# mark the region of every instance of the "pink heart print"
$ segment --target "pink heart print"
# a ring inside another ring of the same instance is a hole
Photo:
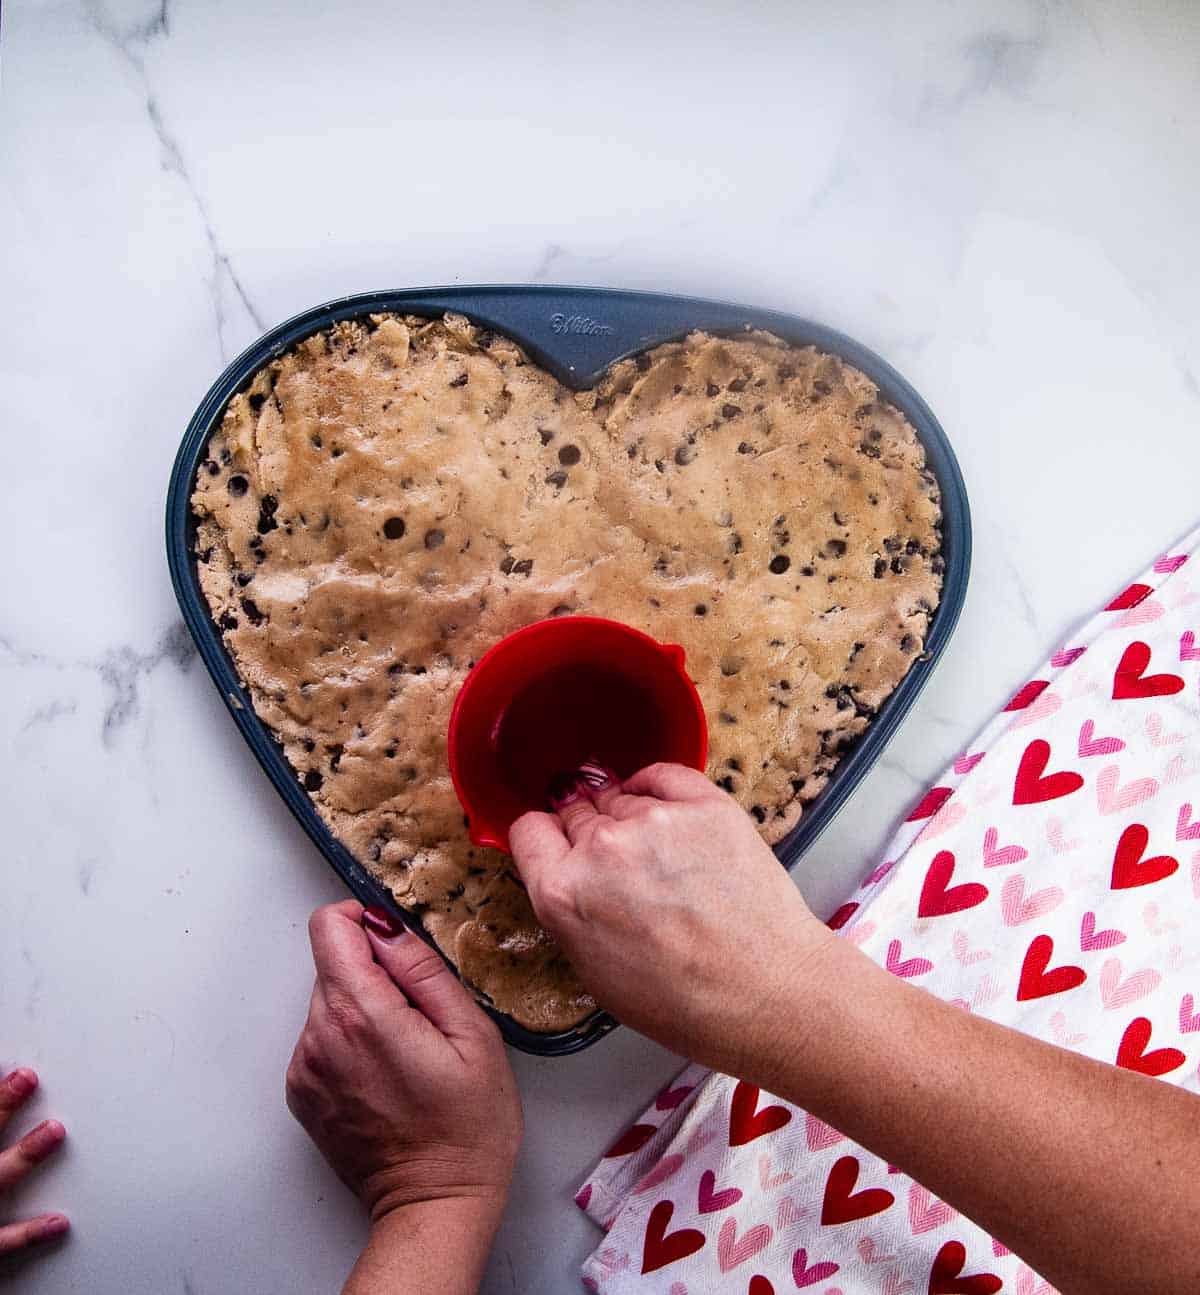
[[[914,1290],[913,1282],[903,1279],[901,1270],[896,1269],[891,1271],[886,1275],[881,1288],[881,1295],[905,1295]]]
[[[685,1163],[685,1157],[681,1154],[675,1153],[664,1157],[642,1178],[633,1186],[631,1194],[639,1194],[648,1191],[673,1177]]]
[[[1146,717],[1145,726],[1147,734],[1155,747],[1174,745],[1184,740],[1185,734],[1181,732],[1172,733],[1164,731],[1164,722],[1162,717],[1159,713],[1155,712]]]
[[[771,1190],[792,1180],[793,1176],[790,1172],[783,1171],[775,1175],[771,1174],[772,1162],[770,1154],[764,1153],[759,1158],[758,1166],[760,1187],[765,1191]]]
[[[1047,1282],[1040,1280],[1034,1272],[1027,1266],[1022,1266],[1018,1273],[1015,1291],[1015,1295],[1057,1295],[1056,1291]]]
[[[1001,905],[1003,918],[1006,925],[1015,926],[1045,915],[1059,906],[1064,898],[1064,891],[1055,885],[1032,893],[1027,899],[1024,894],[1025,880],[1020,874],[1007,877],[1001,892]]]
[[[1168,785],[1188,780],[1200,773],[1200,766],[1188,766],[1183,753],[1177,753],[1170,761],[1164,773],[1164,782]]]
[[[700,1213],[710,1213],[719,1211],[735,1204],[742,1199],[743,1194],[740,1188],[728,1187],[719,1191],[715,1189],[715,1173],[711,1168],[704,1171],[699,1183],[698,1194],[698,1209]]]
[[[1077,646],[1061,649],[1053,654],[1050,662],[1052,667],[1061,669],[1071,665],[1083,655],[1087,650],[1085,646]]]
[[[857,1245],[858,1252],[864,1263],[871,1265],[896,1261],[897,1254],[879,1253],[877,1249],[877,1242],[871,1237],[867,1236],[860,1239]]]
[[[1180,643],[1180,662],[1200,660],[1200,648],[1196,647],[1195,632],[1187,629],[1181,636]]]
[[[794,1283],[798,1289],[804,1289],[833,1276],[839,1269],[839,1265],[831,1261],[814,1262],[811,1266],[808,1262],[808,1253],[806,1247],[801,1247],[794,1253],[792,1263],[792,1272]]]
[[[952,944],[955,957],[964,967],[968,967],[981,961],[989,959],[992,955],[990,951],[982,949],[970,950],[968,937],[965,931],[957,930],[953,935]]]
[[[739,1238],[737,1234],[737,1222],[732,1216],[725,1220],[718,1234],[717,1244],[718,1262],[722,1272],[727,1273],[760,1252],[770,1242],[774,1231],[768,1224],[762,1223],[752,1226]]]
[[[1056,1043],[1063,1047],[1072,1048],[1086,1041],[1087,1035],[1083,1033],[1072,1033],[1068,1030],[1066,1016],[1062,1011],[1057,1011],[1052,1016],[1050,1022],[1051,1029]]]
[[[1156,559],[1153,565],[1154,571],[1161,574],[1172,574],[1188,561],[1189,554],[1184,553],[1171,555],[1165,554]]]
[[[1111,948],[1125,941],[1126,935],[1115,927],[1096,931],[1096,915],[1092,910],[1084,913],[1082,920],[1080,941],[1081,951],[1086,952]]]
[[[957,757],[954,762],[954,772],[960,776],[964,776],[972,771],[984,757],[985,752],[977,752],[979,753],[964,754]]]
[[[1200,818],[1192,822],[1192,805],[1189,801],[1180,806],[1177,818],[1176,831],[1176,840],[1179,841],[1200,839]]]
[[[945,1203],[935,1198],[921,1185],[914,1182],[909,1192],[908,1213],[910,1228],[914,1236],[919,1235],[945,1225],[956,1216],[956,1211]]]
[[[1193,995],[1189,992],[1182,996],[1179,1011],[1179,1025],[1181,1033],[1191,1033],[1200,1031],[1200,1013],[1195,1012]]]
[[[1055,854],[1069,853],[1080,847],[1083,843],[1080,838],[1073,838],[1067,839],[1064,835],[1062,820],[1055,818],[1050,818],[1046,825],[1046,833],[1047,839]]]
[[[894,939],[889,943],[885,960],[886,969],[891,973],[901,978],[914,978],[928,973],[933,970],[934,964],[928,959],[916,956],[907,960],[902,960],[902,945],[900,939]]]
[[[983,845],[984,867],[998,867],[1022,861],[1029,855],[1026,849],[1015,843],[999,847],[999,829],[993,826],[985,830]]]
[[[806,1113],[805,1124],[807,1145],[810,1151],[814,1152],[829,1148],[844,1140],[844,1135],[829,1125],[812,1115]]]
[[[784,1196],[779,1200],[777,1208],[777,1229],[781,1231],[788,1225],[804,1220],[808,1215],[808,1209],[798,1204],[793,1196]]]
[[[1109,765],[1102,770],[1096,781],[1097,803],[1101,814],[1108,815],[1136,806],[1154,797],[1159,792],[1159,783],[1153,778],[1134,779],[1122,786],[1118,786],[1119,770],[1117,765]]]
[[[941,808],[929,820],[921,834],[922,839],[929,839],[935,837],[957,825],[966,815],[966,806],[958,801],[950,801]]]
[[[1163,605],[1152,598],[1147,597],[1124,613],[1115,623],[1116,628],[1128,628],[1152,622],[1162,617],[1166,613]]]
[[[668,1295],[688,1295],[688,1289],[683,1282],[673,1282],[669,1290]]]
[[[1062,706],[1061,698],[1055,693],[1048,691],[1044,691],[1029,705],[1023,709],[1013,722],[1013,728],[1029,725],[1057,712]]]
[[[1099,980],[1101,997],[1106,1010],[1114,1010],[1127,1006],[1151,993],[1161,982],[1161,974],[1149,967],[1132,973],[1122,981],[1123,966],[1119,959],[1114,957],[1105,961],[1101,969]]]
[[[1124,749],[1126,744],[1122,739],[1114,736],[1094,737],[1095,725],[1093,720],[1088,719],[1081,726],[1078,737],[1078,755],[1083,758],[1104,754],[1114,754]]]
[[[972,1007],[976,1009],[984,1007],[997,1000],[1001,995],[1002,991],[999,984],[993,977],[985,976],[977,987],[972,1000]]]

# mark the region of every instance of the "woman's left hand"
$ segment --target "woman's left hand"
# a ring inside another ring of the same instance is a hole
[[[475,1201],[499,1211],[506,1195],[522,1130],[520,1098],[498,1031],[434,950],[380,912],[349,901],[317,909],[308,924],[317,974],[309,1012],[287,1072],[287,1104],[343,1181],[362,1199],[374,1223],[398,1208],[449,1200]]]
[[[7,1192],[27,1177],[35,1167],[58,1149],[67,1134],[61,1122],[45,1119],[13,1145],[0,1151],[0,1192]],[[0,1255],[61,1236],[70,1226],[63,1214],[49,1213],[0,1226]],[[38,1087],[38,1076],[29,1068],[19,1067],[0,1082],[0,1132]]]

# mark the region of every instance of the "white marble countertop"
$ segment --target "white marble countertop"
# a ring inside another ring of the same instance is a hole
[[[1003,0],[986,5],[631,3],[289,4],[279,0],[9,0],[0,34],[0,421],[4,484],[0,523],[0,771],[7,824],[0,929],[0,1063],[29,1062],[45,1076],[36,1111],[67,1122],[71,1147],[19,1200],[20,1209],[64,1208],[76,1222],[71,1241],[19,1273],[30,1292],[147,1295],[336,1289],[364,1234],[356,1208],[284,1111],[281,1076],[310,991],[306,914],[343,892],[255,766],[183,634],[164,566],[161,511],[169,467],[190,412],[224,363],[266,327],[311,304],[354,290],[476,281],[580,282],[721,296],[806,314],[856,335],[896,364],[932,403],[957,448],[973,501],[976,549],[972,587],[956,638],[898,739],[795,876],[816,908],[828,912],[880,848],[899,813],[1075,620],[1196,520],[1200,433],[1200,339],[1196,231],[1200,224],[1200,10],[1189,1]],[[560,1062],[515,1057],[530,1129],[486,1292],[577,1290],[577,1263],[596,1238],[570,1194],[605,1142],[673,1070],[675,1059],[622,1030],[592,1051]]]

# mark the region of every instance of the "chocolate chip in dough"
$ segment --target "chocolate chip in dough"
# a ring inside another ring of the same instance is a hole
[[[403,518],[395,515],[386,519],[383,525],[383,535],[390,540],[396,540],[402,538],[406,531],[406,524]]]

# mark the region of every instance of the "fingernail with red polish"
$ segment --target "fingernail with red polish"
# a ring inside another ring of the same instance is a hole
[[[36,1074],[27,1068],[19,1068],[8,1075],[4,1082],[18,1098],[24,1098],[34,1091],[38,1082]]]
[[[39,1237],[48,1238],[64,1234],[69,1230],[70,1224],[66,1216],[61,1214],[52,1214],[41,1220],[38,1229]]]
[[[361,919],[363,927],[382,939],[389,940],[397,938],[405,933],[405,927],[387,911],[377,905],[365,908]]]
[[[596,791],[615,784],[618,780],[614,771],[595,760],[590,760],[580,765],[577,775],[589,790]]]
[[[581,775],[577,770],[559,772],[551,780],[547,790],[547,803],[552,811],[556,811],[578,800],[583,794]]]

